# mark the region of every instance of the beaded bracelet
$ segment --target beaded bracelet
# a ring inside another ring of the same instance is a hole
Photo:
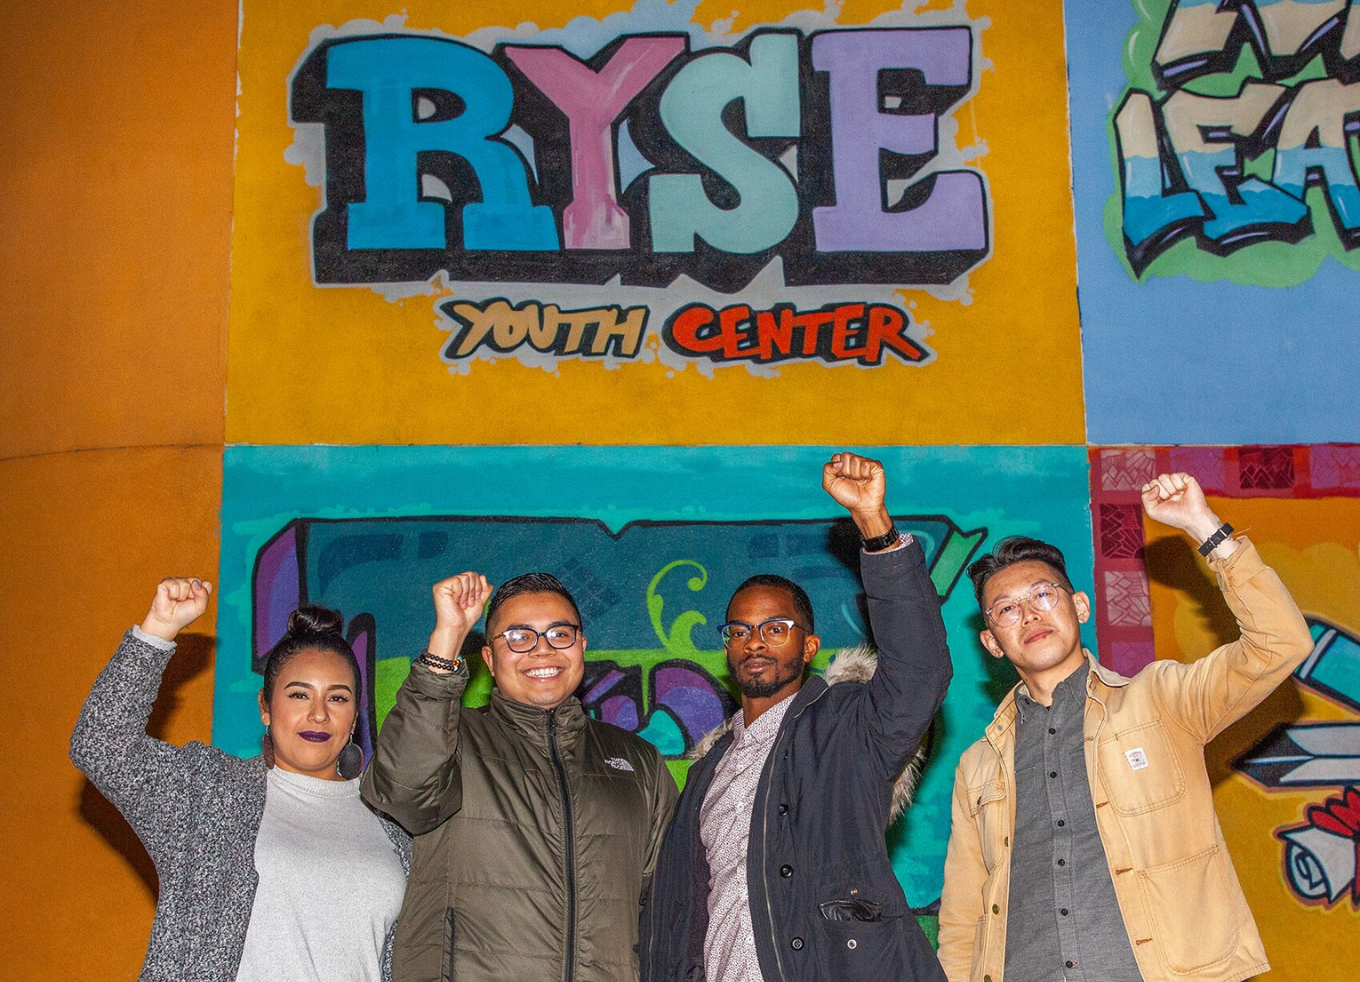
[[[416,660],[430,668],[448,672],[456,672],[461,664],[461,658],[449,659],[434,655],[426,649]]]

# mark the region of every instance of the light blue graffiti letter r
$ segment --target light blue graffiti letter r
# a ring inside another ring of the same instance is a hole
[[[525,163],[511,145],[495,137],[507,127],[513,103],[512,85],[500,67],[486,54],[453,40],[415,36],[361,37],[335,43],[327,51],[327,87],[360,91],[362,95],[365,199],[349,205],[347,245],[351,249],[446,249],[445,204],[420,199],[419,153],[439,152],[458,155],[472,167],[481,191],[481,201],[465,203],[462,213],[464,249],[556,251],[559,239],[551,209],[531,203]],[[421,90],[450,92],[463,102],[463,111],[451,118],[417,119],[417,95]]]

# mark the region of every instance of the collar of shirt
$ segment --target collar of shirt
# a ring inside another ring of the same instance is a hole
[[[738,710],[733,721],[734,747],[742,749],[770,744],[774,741],[783,718],[793,700],[791,695],[766,710],[748,727],[744,720],[744,710]]]
[[[1030,696],[1027,686],[1022,682],[1017,690],[1015,701],[1023,724],[1028,712],[1035,708],[1048,708],[1052,717],[1065,719],[1075,708],[1080,715],[1080,707],[1084,706],[1086,695],[1086,684],[1090,669],[1088,661],[1083,660],[1080,666],[1054,688],[1051,707],[1043,707]]]

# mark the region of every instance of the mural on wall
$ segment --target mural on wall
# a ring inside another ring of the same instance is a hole
[[[845,17],[840,6],[782,0],[704,21],[698,0],[593,0],[566,21],[552,0],[455,6],[415,0],[397,14],[364,0],[246,0],[241,11],[239,124],[229,348],[228,443],[579,443],[581,416],[593,418],[589,443],[710,443],[716,415],[726,442],[780,442],[1078,443],[1082,438],[1079,340],[1069,238],[1033,234],[1070,212],[1064,115],[1023,111],[1062,86],[1062,64],[1030,57],[1035,43],[1062,44],[1061,11],[1019,12],[995,0],[903,0]],[[964,415],[935,410],[970,385],[1001,384],[1011,368],[1045,372],[1050,384],[1006,407],[986,400]],[[525,413],[451,420],[450,407],[499,400],[510,385]],[[864,412],[853,421],[824,407],[851,385]],[[1024,323],[1041,323],[1004,361],[992,357]],[[1007,263],[998,253],[1004,210],[1013,246]],[[631,415],[599,412],[622,401],[643,410]]]
[[[442,354],[448,362],[511,355],[542,366],[563,358],[636,360],[649,333],[665,341],[652,351],[679,368],[689,359],[762,365],[802,357],[875,366],[888,354],[910,364],[927,360],[928,350],[892,291],[831,292],[858,302],[817,304],[822,292],[749,291],[756,276],[777,260],[786,286],[951,285],[986,258],[991,245],[985,177],[940,140],[941,126],[977,89],[978,33],[971,21],[927,27],[911,14],[886,18],[901,25],[804,31],[779,26],[728,37],[714,32],[659,33],[648,29],[654,5],[641,4],[615,29],[588,20],[555,32],[479,31],[466,38],[349,24],[307,49],[290,81],[290,109],[305,161],[323,171],[324,202],[312,225],[312,271],[317,284],[419,284],[444,276],[459,298],[436,303],[452,335]],[[614,294],[633,284],[659,288],[648,302],[580,306],[580,296]],[[748,291],[742,304],[689,303],[691,282],[723,294]],[[518,283],[533,298],[514,304],[502,297],[503,283]]]
[[[262,675],[266,654],[285,632],[288,614],[303,602],[319,603],[345,611],[364,671],[359,741],[367,753],[409,665],[411,653],[422,649],[421,629],[428,619],[426,590],[395,590],[394,584],[425,586],[447,576],[459,557],[491,554],[478,570],[497,584],[522,571],[526,556],[551,557],[553,570],[576,597],[591,643],[582,701],[598,718],[643,735],[668,758],[679,759],[736,708],[725,682],[725,656],[713,632],[737,583],[773,566],[789,569],[812,598],[823,643],[820,669],[838,649],[870,641],[865,617],[856,603],[858,538],[846,522],[632,522],[615,533],[599,520],[485,516],[325,520],[301,519],[289,523],[257,553],[253,583],[253,668]],[[961,531],[947,518],[895,515],[898,527],[912,532],[924,546],[937,589],[946,600],[988,530]],[[489,690],[490,677],[480,672],[466,703],[481,706]]]
[[[1360,807],[1360,445],[1092,449],[1093,520],[1102,526],[1096,537],[1097,582],[1132,563],[1145,564],[1147,618],[1138,624],[1098,624],[1102,653],[1116,645],[1155,644],[1155,657],[1192,660],[1238,635],[1235,623],[1191,546],[1152,523],[1138,529],[1115,521],[1114,513],[1130,492],[1122,486],[1146,468],[1179,468],[1200,474],[1217,513],[1248,534],[1291,591],[1310,626],[1315,648],[1293,676],[1259,707],[1210,743],[1207,753],[1218,815],[1236,868],[1274,964],[1298,978],[1326,977],[1337,953],[1353,945],[1360,905],[1356,887]],[[1136,554],[1126,561],[1115,544],[1136,545]]]
[[[1355,440],[1354,379],[1360,375],[1360,355],[1349,304],[1360,272],[1360,161],[1354,149],[1360,118],[1360,16],[1348,0],[1066,0],[1072,157],[1088,439],[1093,445],[1166,445],[1312,444]]]
[[[591,713],[651,740],[683,781],[686,750],[736,708],[717,631],[734,586],[751,573],[768,570],[790,576],[809,590],[824,648],[813,669],[822,670],[837,650],[867,640],[854,528],[820,488],[820,470],[832,448],[590,448],[228,447],[225,464],[214,743],[242,756],[256,752],[261,731],[255,703],[260,658],[282,631],[287,613],[304,599],[341,609],[361,655],[366,712],[359,739],[370,743],[432,625],[429,586],[442,577],[472,567],[496,582],[536,567],[558,574],[578,598],[589,643],[582,699]],[[1042,534],[1065,548],[1074,578],[1090,570],[1086,460],[1079,448],[879,448],[889,475],[889,504],[898,522],[922,540],[949,630],[955,678],[935,730],[916,804],[890,834],[895,868],[913,905],[927,909],[940,895],[954,766],[1015,679],[1008,666],[985,656],[976,640],[978,613],[964,569],[971,558],[1004,534]],[[473,654],[475,670],[465,703],[481,706],[489,694],[490,678]]]
[[[1298,683],[1348,709],[1356,721],[1347,723],[1283,723],[1239,759],[1238,770],[1267,788],[1294,787],[1342,788],[1340,795],[1306,806],[1303,824],[1276,830],[1276,835],[1283,841],[1283,867],[1291,890],[1304,902],[1332,905],[1347,897],[1354,908],[1360,909],[1360,788],[1360,638],[1319,618],[1308,618],[1316,647],[1295,675]]]
[[[1348,0],[1241,0],[1165,0],[1144,4],[1128,45],[1129,88],[1111,118],[1121,177],[1120,225],[1125,255],[1136,276],[1189,273],[1205,279],[1222,276],[1244,282],[1271,282],[1282,285],[1305,279],[1327,254],[1360,271],[1360,187],[1349,143],[1360,124],[1360,15]],[[1228,256],[1262,243],[1299,244],[1297,249],[1271,250],[1271,264],[1205,262],[1200,255]],[[1195,245],[1168,253],[1187,238]]]

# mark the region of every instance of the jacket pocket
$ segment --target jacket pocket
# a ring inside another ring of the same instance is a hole
[[[1182,798],[1186,791],[1185,776],[1163,723],[1159,720],[1151,720],[1113,734],[1098,745],[1097,754],[1101,785],[1117,813],[1123,816],[1136,816],[1170,804]]]
[[[977,826],[984,864],[989,874],[994,870],[1003,848],[1003,838],[1008,838],[1010,834],[1009,825],[1010,821],[1009,806],[1004,783],[999,779],[967,790],[970,814]]]
[[[873,921],[817,919],[819,924],[819,936],[823,949],[823,959],[828,971],[827,978],[849,982],[856,980],[901,979],[909,976],[899,941],[899,918],[886,916]]]
[[[881,920],[883,905],[877,902],[854,899],[839,899],[824,902],[819,905],[819,911],[823,919],[835,921],[873,922]]]
[[[1240,927],[1238,912],[1216,844],[1207,850],[1176,862],[1140,871],[1139,878],[1152,919],[1154,936],[1169,969],[1176,974],[1193,974],[1232,956],[1237,949]]]

